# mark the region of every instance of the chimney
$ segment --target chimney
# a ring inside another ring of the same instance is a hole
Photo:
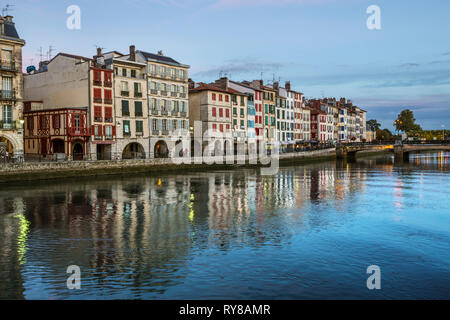
[[[290,81],[286,81],[285,84],[285,86],[286,90],[290,91],[291,89],[291,85]]]
[[[6,21],[12,23],[13,21],[13,16],[7,15],[9,16],[6,16],[4,17]]]
[[[102,56],[102,48],[97,48],[97,57],[98,57]]]
[[[260,80],[259,81],[260,86],[263,86],[263,80],[262,79]]]
[[[136,58],[135,45],[130,45],[129,49],[130,53],[130,61],[136,61]]]
[[[222,88],[222,89],[227,90],[228,90],[229,86],[229,81],[227,77],[223,77],[219,79],[214,82]]]
[[[195,87],[195,83],[190,77],[188,80],[188,88],[193,89]]]
[[[277,91],[279,90],[279,82],[274,82],[273,85],[273,89]]]
[[[161,50],[159,50],[158,53],[159,56],[163,56],[163,51]]]

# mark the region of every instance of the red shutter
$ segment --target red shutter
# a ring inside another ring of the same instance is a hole
[[[116,134],[116,127],[114,126],[112,126],[112,135],[115,136]]]
[[[229,109],[226,109],[226,117],[229,118],[230,114],[229,113]]]
[[[98,88],[95,88],[94,91],[94,98],[99,99],[103,98],[102,97],[102,90]]]

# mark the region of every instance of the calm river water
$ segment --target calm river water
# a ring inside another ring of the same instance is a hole
[[[0,299],[263,299],[356,298],[373,299],[396,298],[450,298],[450,188],[449,153],[415,154],[407,164],[395,164],[390,155],[360,159],[354,163],[332,162],[281,168],[276,176],[260,176],[258,169],[152,176],[138,176],[19,185],[0,186]],[[366,269],[372,264],[381,268],[381,290],[368,290]],[[69,290],[66,285],[69,265],[78,265],[81,270],[81,290]]]

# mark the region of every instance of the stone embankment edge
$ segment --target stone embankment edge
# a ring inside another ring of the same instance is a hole
[[[28,162],[21,164],[9,164],[0,166],[0,183],[43,180],[64,179],[81,177],[120,176],[132,174],[146,174],[173,173],[185,173],[203,171],[226,170],[233,170],[243,168],[259,168],[264,165],[259,164],[215,164],[211,165],[205,164],[180,164],[170,163],[165,159],[150,159],[148,160],[101,161],[92,161],[54,162]],[[300,154],[284,154],[280,155],[279,164],[283,166],[312,163],[334,160],[336,157],[336,153],[334,149],[328,149],[312,152],[307,152]],[[370,155],[375,154],[371,152]]]

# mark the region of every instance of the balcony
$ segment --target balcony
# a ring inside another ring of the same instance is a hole
[[[2,60],[0,62],[0,70],[6,71],[10,71],[15,72],[17,71],[16,66],[14,61]]]
[[[142,94],[143,96],[142,92],[134,92],[134,97],[138,98],[142,98]]]
[[[186,98],[186,93],[180,93],[180,98]]]
[[[141,112],[135,112],[135,117],[143,117],[143,113]]]
[[[12,90],[1,90],[0,92],[1,94],[0,99],[5,100],[16,100],[16,92]]]
[[[102,103],[103,99],[101,98],[96,98],[94,97],[93,101],[94,99],[94,103]]]
[[[157,95],[158,91],[154,89],[151,89],[150,92],[152,95]]]
[[[156,136],[160,134],[159,130],[152,130],[152,135],[156,135]]]
[[[0,121],[0,130],[9,130],[16,129],[16,127],[17,127],[15,122],[6,122]]]
[[[151,113],[153,114],[151,115],[158,115],[159,113],[157,109],[152,109]]]
[[[186,117],[187,116],[187,112],[180,112],[180,116],[182,117]]]
[[[121,96],[129,97],[129,91],[121,91]]]
[[[167,130],[161,130],[161,134],[164,135],[168,135],[169,133],[169,131]]]
[[[175,92],[171,92],[171,96],[173,97],[177,97],[177,93]]]
[[[113,100],[111,99],[104,99],[104,103],[107,104],[113,104]]]
[[[108,87],[111,88],[113,84],[112,83],[111,81],[105,81],[104,83],[104,87]]]
[[[143,132],[141,131],[136,131],[136,136],[143,136]]]
[[[68,130],[68,134],[71,136],[89,136],[91,135],[90,130],[89,128],[71,127]]]
[[[167,91],[161,91],[161,95],[163,96],[167,96],[168,95]]]
[[[162,110],[161,113],[161,115],[168,115],[168,110]]]
[[[94,87],[95,86],[102,86],[102,81],[100,80],[93,80]]]

